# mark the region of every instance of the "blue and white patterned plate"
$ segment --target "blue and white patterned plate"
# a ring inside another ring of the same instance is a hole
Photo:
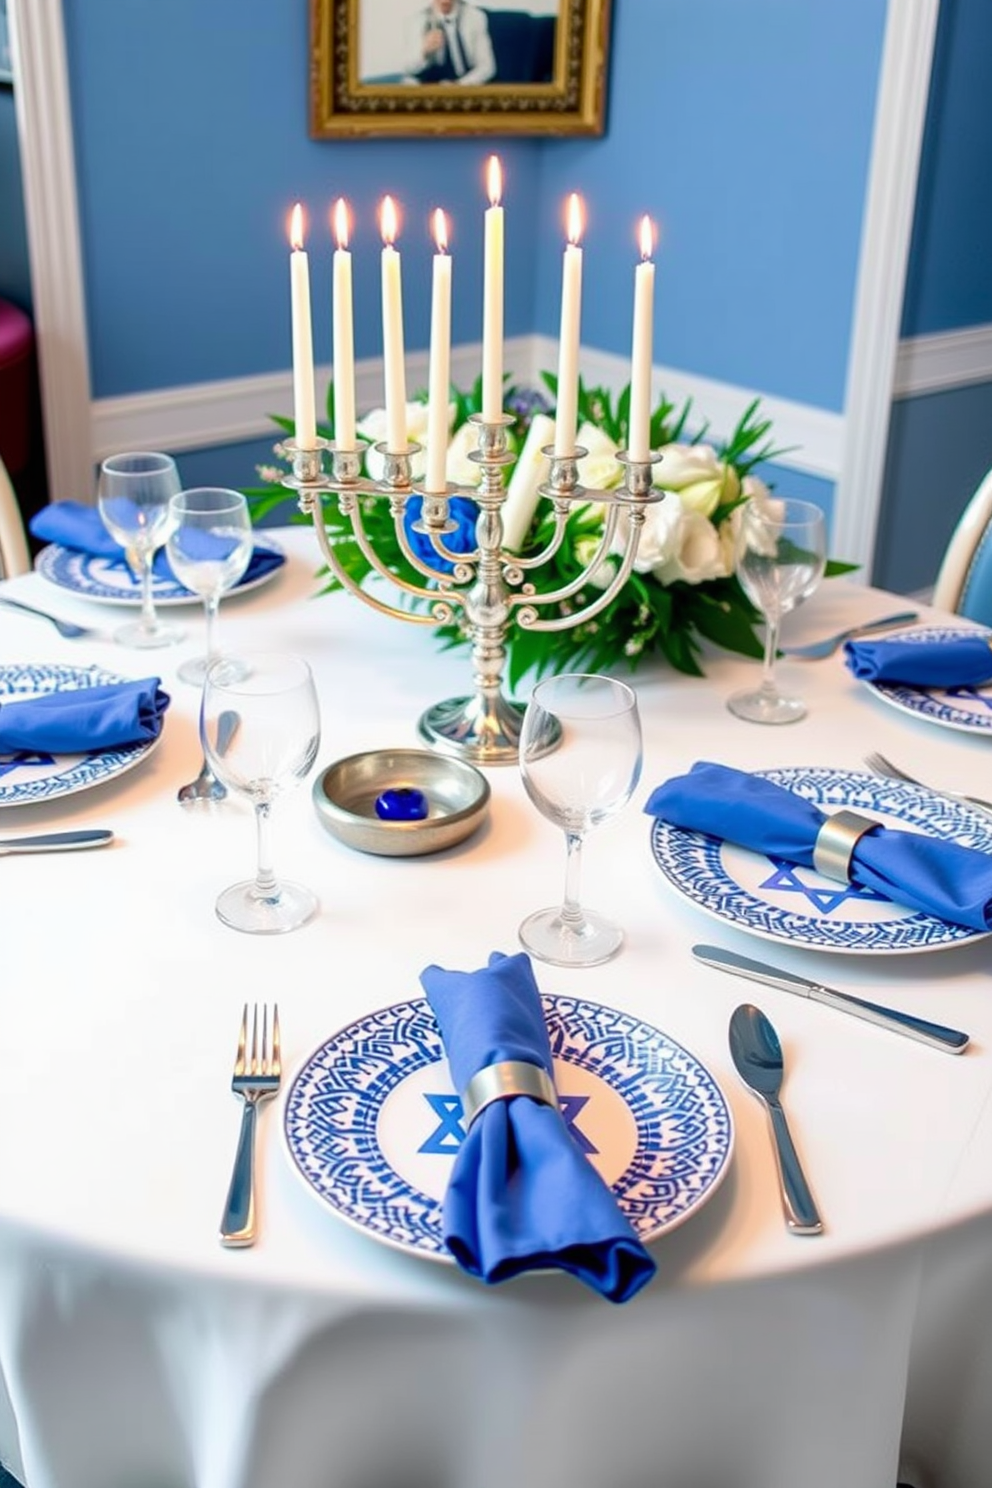
[[[925,688],[902,684],[865,681],[864,685],[879,698],[904,712],[956,730],[986,734],[992,733],[992,682],[979,687]],[[926,644],[938,640],[950,640],[975,633],[975,627],[920,627],[905,631],[893,632],[884,639],[898,639],[903,642]]]
[[[460,1101],[455,1094],[437,1025],[426,1000],[396,1004],[363,1017],[326,1041],[307,1059],[288,1088],[283,1128],[291,1159],[308,1187],[341,1218],[386,1244],[436,1260],[453,1261],[441,1234],[441,1206],[455,1154],[464,1136]],[[543,997],[563,1114],[577,1140],[615,1194],[640,1241],[648,1242],[682,1222],[712,1195],[727,1170],[733,1143],[732,1119],[720,1087],[694,1056],[657,1029],[625,1013],[574,997]]]
[[[94,556],[50,543],[40,551],[35,560],[35,569],[44,579],[79,596],[109,604],[134,607],[141,604],[140,585],[125,560]],[[172,575],[164,577],[156,573],[153,577],[152,596],[156,606],[202,604],[202,599],[184,586]],[[280,564],[254,577],[248,576],[232,588],[231,593],[243,593],[269,582],[279,570]],[[285,552],[279,543],[262,531],[254,534],[254,547],[285,560]]]
[[[155,739],[142,743],[83,754],[55,754],[23,750],[0,752],[0,807],[34,804],[86,789],[112,779],[139,764],[160,741],[161,732]],[[52,692],[119,683],[129,680],[95,666],[86,668],[54,664],[0,665],[0,701],[23,700]]]
[[[687,831],[655,819],[650,835],[654,859],[673,887],[691,903],[723,921],[764,938],[827,951],[854,953],[903,953],[925,951],[982,938],[986,934],[892,902],[867,889],[840,884],[811,870],[758,854],[701,833]],[[866,774],[823,767],[785,767],[754,772],[825,808],[860,811],[890,825],[992,852],[992,817],[919,787]]]

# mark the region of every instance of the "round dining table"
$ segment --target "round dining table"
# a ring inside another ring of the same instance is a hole
[[[96,628],[99,635],[66,640],[46,621],[0,606],[0,662],[99,666],[124,677],[158,676],[171,699],[159,743],[132,769],[69,794],[0,809],[0,838],[54,829],[111,828],[109,849],[0,858],[0,1462],[30,1488],[489,1488],[895,1488],[977,1488],[992,1478],[992,946],[981,934],[921,952],[835,952],[766,938],[691,901],[657,865],[644,803],[654,787],[703,759],[751,770],[821,766],[856,772],[876,749],[938,787],[992,796],[992,741],[898,708],[852,676],[842,659],[779,661],[779,680],[807,699],[807,717],[784,728],[734,719],[725,698],[757,676],[759,662],[708,650],[700,678],[649,661],[633,675],[643,726],[643,775],[626,809],[587,836],[582,898],[625,927],[617,958],[587,970],[533,963],[541,993],[612,1007],[664,1033],[704,1066],[724,1095],[733,1131],[722,1181],[649,1246],[658,1273],[630,1302],[614,1306],[565,1273],[533,1274],[488,1287],[442,1257],[383,1241],[318,1195],[290,1154],[284,1127],[292,1079],[325,1040],[373,1011],[420,997],[423,968],[477,969],[493,951],[516,952],[519,922],[562,894],[564,835],[533,807],[514,764],[485,769],[489,809],[471,836],[434,854],[386,857],[344,845],[316,811],[310,787],[332,763],[363,751],[422,748],[416,721],[436,702],[471,691],[469,654],[323,586],[316,538],[307,523],[273,530],[288,559],[266,582],[223,601],[217,629],[223,651],[259,646],[306,657],[317,681],[322,732],[315,770],[273,808],[275,869],[317,891],[320,914],[290,935],[255,936],[228,929],[213,911],[219,891],[255,870],[253,811],[243,799],[183,808],[176,791],[200,769],[199,690],[178,680],[177,667],[204,644],[200,607],[176,607],[187,638],[164,650],[130,651],[110,639],[122,610],[34,573],[0,584],[0,593]],[[258,1124],[258,1242],[225,1249],[217,1236],[242,1114],[230,1081],[242,1008],[278,1002],[285,1078]],[[750,1001],[770,1017],[785,1053],[784,1106],[824,1223],[822,1235],[787,1232],[766,1112],[736,1075],[727,1037],[731,1013]],[[690,948],[703,940],[970,1033],[959,1058],[805,999],[698,964]],[[783,626],[783,645],[905,607],[905,600],[844,579],[831,579]]]

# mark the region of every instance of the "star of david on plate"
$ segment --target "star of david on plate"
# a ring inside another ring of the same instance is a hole
[[[980,691],[977,687],[963,685],[950,688],[946,690],[946,696],[950,698],[959,698],[964,699],[988,710],[992,710],[992,693]]]
[[[452,1156],[457,1153],[465,1136],[460,1098],[456,1094],[425,1093],[424,1098],[438,1119],[438,1124],[417,1150],[421,1153]],[[599,1151],[576,1124],[577,1118],[589,1100],[588,1096],[559,1094],[559,1105],[563,1119],[572,1138],[586,1155],[594,1155]]]
[[[800,870],[793,864],[775,857],[770,857],[770,861],[774,866],[774,872],[758,886],[780,892],[801,894],[821,914],[827,915],[849,901],[868,902],[890,902],[887,896],[875,890],[856,884],[839,884],[826,887],[804,883],[799,876]]]
[[[53,755],[44,752],[22,749],[0,754],[0,777],[26,766],[53,766],[55,762]]]

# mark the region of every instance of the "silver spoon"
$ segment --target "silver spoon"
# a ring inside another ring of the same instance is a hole
[[[879,631],[914,622],[919,618],[916,611],[908,611],[883,617],[848,628],[816,642],[798,646],[779,646],[779,653],[794,659],[818,660],[826,658],[834,654],[846,640]]]
[[[196,779],[180,788],[177,794],[177,800],[184,805],[200,801],[219,801],[225,799],[227,794],[226,788],[215,776],[205,756],[202,767]],[[226,710],[218,715],[216,748],[217,754],[222,757],[227,752],[240,724],[240,718],[236,711]]]
[[[787,1227],[791,1233],[798,1235],[816,1235],[822,1232],[823,1226],[793,1143],[784,1112],[778,1098],[783,1076],[783,1060],[780,1043],[774,1027],[763,1012],[752,1004],[743,1004],[736,1008],[731,1018],[729,1030],[730,1051],[736,1068],[743,1081],[765,1105],[770,1118],[779,1170],[780,1189]]]
[[[105,638],[99,630],[69,621],[19,601],[4,596],[0,598],[0,605],[26,613],[45,620],[54,625],[62,636],[69,639],[88,638]]]

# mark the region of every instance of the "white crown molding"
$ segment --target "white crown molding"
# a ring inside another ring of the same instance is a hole
[[[992,325],[981,325],[959,330],[909,338],[900,344],[895,370],[894,397],[902,399],[992,381]]]
[[[65,41],[60,0],[8,0],[15,85],[14,91],[32,287],[33,316],[39,365],[48,481],[52,493],[88,497],[93,487],[93,467],[88,346]]]
[[[278,435],[270,415],[292,412],[292,376],[286,372],[165,389],[150,393],[95,400],[92,408],[96,458],[123,448],[153,447],[176,451],[210,447]],[[835,479],[839,468],[843,430],[841,415],[762,395],[762,410],[773,422],[775,444],[796,448],[778,463],[828,479]],[[699,416],[692,426],[698,429],[705,418],[714,437],[726,437],[756,393],[660,366],[654,373],[655,387],[679,404],[690,398]],[[551,337],[525,336],[507,341],[504,363],[511,378],[539,387],[541,369],[556,366],[558,345]],[[618,390],[629,380],[629,361],[619,356],[587,349],[581,354],[584,381]],[[380,359],[367,359],[356,366],[356,400],[360,408],[371,408],[382,403],[382,376]],[[473,344],[452,348],[452,377],[457,386],[469,387],[480,373],[481,347]],[[407,378],[410,391],[427,385],[428,353],[416,352],[407,357]],[[326,386],[332,369],[317,368],[317,386]]]
[[[844,449],[833,514],[831,549],[839,557],[859,564],[862,580],[870,580],[880,508],[902,307],[939,0],[889,0],[877,98],[872,152],[863,224],[844,405],[846,418]]]

